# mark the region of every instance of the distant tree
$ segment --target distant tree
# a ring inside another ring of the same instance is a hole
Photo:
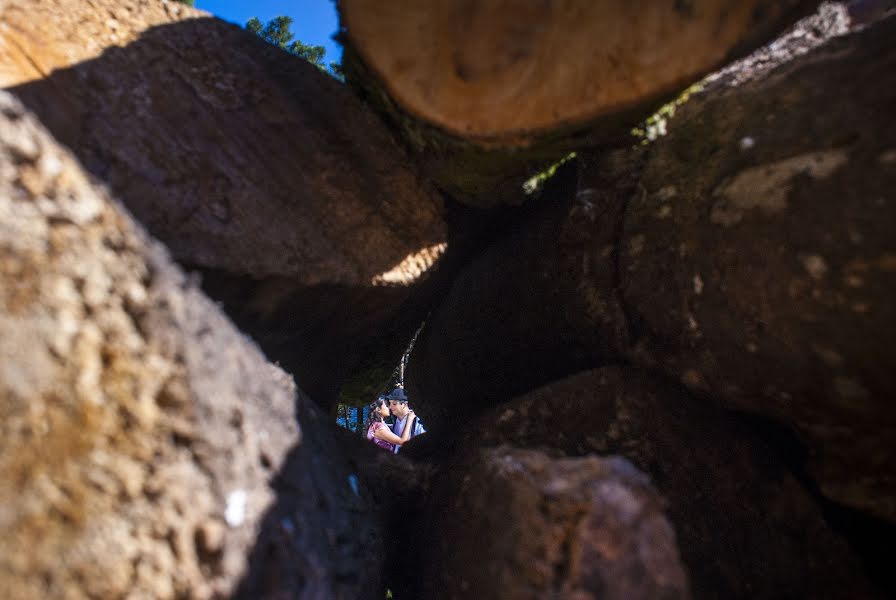
[[[293,19],[288,16],[277,16],[269,21],[263,27],[260,20],[254,17],[247,22],[246,28],[264,39],[268,42],[284,50],[289,51],[289,42],[293,39],[294,35],[290,29]]]
[[[177,1],[188,6],[193,7],[195,6],[195,0],[175,0]]]
[[[344,82],[345,80],[345,75],[341,64],[337,62],[330,62],[328,67],[331,75],[338,80]]]
[[[323,71],[327,72],[340,81],[345,80],[340,65],[332,61],[328,68],[324,61],[326,49],[321,45],[310,45],[294,39],[294,35],[290,30],[293,20],[290,16],[281,15],[274,18],[264,24],[256,17],[251,18],[246,24],[246,29],[262,38],[269,43],[278,47],[309,62]]]
[[[257,35],[262,36],[263,25],[260,20],[256,17],[251,17],[244,27],[249,31]]]
[[[296,40],[289,46],[288,51],[293,54],[302,58],[313,64],[322,70],[326,70],[323,60],[325,55],[325,47],[318,45],[307,45],[300,41]]]

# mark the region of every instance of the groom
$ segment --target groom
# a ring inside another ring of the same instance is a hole
[[[395,435],[401,437],[405,427],[410,409],[407,396],[402,388],[394,388],[386,397],[391,412],[395,417],[395,421],[392,426],[392,430]],[[413,429],[410,435],[411,438],[426,432],[418,417],[413,422]],[[400,450],[400,446],[396,446],[393,452],[397,453]]]

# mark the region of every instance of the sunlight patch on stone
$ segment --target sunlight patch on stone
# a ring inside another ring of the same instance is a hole
[[[370,282],[376,286],[401,285],[408,285],[414,282],[434,265],[447,248],[447,241],[421,249],[417,252],[410,254],[389,270],[375,276]]]

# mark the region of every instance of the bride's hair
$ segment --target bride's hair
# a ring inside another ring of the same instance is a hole
[[[365,431],[370,428],[371,425],[376,422],[382,422],[383,418],[378,411],[381,406],[386,404],[386,401],[384,397],[380,396],[372,403],[368,407],[368,413],[365,425]]]

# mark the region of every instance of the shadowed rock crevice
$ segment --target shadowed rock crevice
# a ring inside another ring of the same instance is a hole
[[[449,289],[454,278],[499,232],[514,228],[510,211],[473,209],[447,200],[446,205],[447,248],[429,272],[413,285],[394,285],[358,286],[324,285],[306,286],[288,277],[259,278],[220,270],[200,269],[203,291],[216,300],[242,330],[250,332],[269,358],[294,375],[302,388],[326,411],[333,409],[338,401],[353,403],[375,396],[388,381],[414,334]]]
[[[567,215],[589,225],[595,223],[574,203],[578,175],[575,163],[568,163],[559,169],[537,200],[507,213],[511,227],[493,232],[493,241],[456,277],[448,294],[434,311],[416,345],[408,366],[408,389],[433,427],[440,427],[442,418],[454,425],[451,417],[505,400],[551,378],[574,372],[600,361],[618,361],[618,338],[589,336],[596,329],[586,308],[588,302],[601,303],[603,291],[613,289],[610,275],[593,295],[581,297],[576,289],[580,270],[592,267],[581,258],[581,247],[588,239],[563,221]],[[608,232],[605,247],[612,248],[612,238]],[[597,262],[609,259],[596,257]]]
[[[892,597],[896,591],[896,579],[892,578],[893,562],[890,556],[878,551],[896,537],[896,525],[852,507],[835,502],[824,496],[809,471],[809,451],[804,442],[785,424],[753,414],[734,412],[731,416],[739,421],[773,452],[775,456],[789,471],[818,506],[825,520],[834,532],[848,543],[858,559],[869,581],[886,597]]]
[[[298,421],[305,435],[303,443],[289,453],[270,483],[277,499],[263,517],[257,538],[246,556],[248,568],[234,597],[247,599],[281,597],[285,594],[295,598],[331,598],[341,600],[382,598],[387,570],[385,559],[390,535],[384,525],[383,510],[394,508],[394,502],[383,499],[369,465],[376,464],[382,469],[397,469],[394,465],[377,463],[382,458],[371,445],[339,430],[328,416],[306,399],[301,399],[296,406]]]

